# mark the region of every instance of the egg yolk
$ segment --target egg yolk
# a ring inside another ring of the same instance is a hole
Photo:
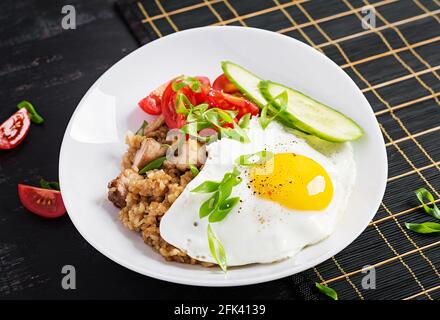
[[[321,165],[308,157],[291,153],[275,154],[272,159],[262,164],[255,166],[250,169],[250,180],[254,193],[264,198],[278,203],[290,209],[305,210],[318,210],[325,209],[331,201],[333,194],[333,186],[329,175]]]

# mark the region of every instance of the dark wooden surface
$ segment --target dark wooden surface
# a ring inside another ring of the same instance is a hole
[[[65,128],[77,104],[91,84],[114,63],[138,46],[115,10],[112,1],[92,0],[87,1],[71,0],[67,1],[1,0],[0,8],[0,120],[5,119],[15,111],[17,102],[26,99],[32,101],[47,121],[41,126],[33,125],[27,139],[16,149],[0,153],[0,299],[134,299],[249,298],[274,299],[293,298],[295,294],[294,284],[286,279],[254,286],[215,289],[184,286],[164,282],[143,276],[124,268],[109,260],[89,245],[76,230],[67,215],[58,220],[46,220],[32,215],[21,206],[17,194],[17,183],[23,183],[37,185],[40,178],[57,180],[59,151]],[[61,26],[61,7],[66,4],[74,4],[77,14],[77,30],[63,30]],[[64,265],[72,265],[76,267],[77,290],[63,290],[61,286],[61,270]]]

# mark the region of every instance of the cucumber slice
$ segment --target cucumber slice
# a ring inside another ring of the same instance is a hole
[[[288,102],[287,109],[278,116],[283,123],[314,135],[322,139],[335,142],[351,141],[360,138],[363,134],[363,130],[351,119],[337,111],[305,95],[300,92],[280,84],[269,81],[261,81],[259,84],[260,91],[267,101],[272,101],[277,108],[282,107],[273,99],[284,91],[288,93]]]
[[[240,66],[234,63],[227,61],[223,61],[221,64],[222,69],[227,78],[249,99],[262,109],[267,103],[266,99],[264,98],[259,89],[259,84],[262,80],[262,79]]]

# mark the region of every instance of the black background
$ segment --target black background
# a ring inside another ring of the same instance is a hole
[[[116,12],[112,1],[93,0],[89,1],[70,0],[66,1],[2,0],[0,4],[0,119],[7,119],[16,109],[16,104],[23,99],[31,101],[47,121],[41,126],[32,125],[28,138],[16,149],[0,152],[0,297],[10,299],[82,299],[97,298],[101,299],[200,298],[282,299],[295,297],[294,283],[286,279],[253,286],[230,288],[202,288],[171,284],[140,275],[124,268],[109,260],[89,245],[76,230],[67,215],[57,220],[46,220],[33,215],[23,208],[17,196],[17,183],[36,185],[41,177],[51,180],[58,180],[58,155],[64,132],[71,115],[82,96],[98,77],[117,61],[139,46]],[[77,30],[63,30],[61,26],[61,7],[66,4],[74,5],[77,13]],[[61,286],[61,270],[64,265],[72,265],[76,267],[77,290],[63,290]]]

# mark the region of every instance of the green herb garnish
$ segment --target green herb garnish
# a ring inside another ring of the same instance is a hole
[[[208,224],[207,234],[210,251],[215,260],[222,270],[226,273],[227,271],[227,261],[225,251],[221,243],[214,233],[212,229],[211,224]]]
[[[327,286],[323,285],[319,283],[315,283],[315,285],[322,293],[331,298],[334,300],[338,300],[338,296],[337,292],[333,289]]]
[[[209,216],[209,222],[213,223],[216,222],[222,221],[237,204],[241,198],[237,197],[232,197],[234,198],[229,198],[223,201]]]
[[[187,123],[180,129],[183,133],[188,134],[204,142],[208,142],[212,137],[201,136],[197,133],[202,129],[211,128],[216,129],[222,137],[226,137],[246,143],[250,141],[245,131],[234,120],[237,114],[237,112],[229,110],[224,110],[217,108],[209,108],[209,105],[205,103],[196,106],[192,105],[188,98],[183,93],[179,92],[176,96],[176,112],[186,116]],[[232,128],[223,126],[226,124],[232,125]]]
[[[199,210],[199,217],[202,218],[209,216],[209,222],[221,222],[239,201],[239,197],[233,198],[229,198],[232,192],[232,189],[242,181],[239,177],[240,171],[235,167],[234,170],[225,174],[221,182],[212,181],[205,181],[190,192],[203,193],[213,193],[211,197],[206,200],[201,206]]]
[[[220,182],[210,181],[206,181],[204,182],[192,190],[191,191],[191,192],[200,193],[211,193],[218,190],[218,188],[220,184]]]
[[[60,190],[60,186],[58,182],[52,181],[48,181],[42,178],[40,180],[40,184],[41,188],[46,189],[55,190],[59,191]]]
[[[199,174],[199,169],[194,165],[190,164],[189,167],[190,170],[194,178],[195,177]]]
[[[148,122],[145,120],[144,120],[140,128],[136,131],[135,135],[139,135],[143,136],[144,135],[144,131],[145,127],[149,126],[148,125]]]
[[[418,199],[422,204],[424,211],[434,218],[436,219],[440,219],[440,211],[434,202],[434,198],[430,192],[425,188],[420,188],[415,191],[415,193]],[[426,222],[418,224],[419,223],[411,223],[405,222],[406,228],[417,233],[424,234],[440,233],[440,224],[433,222]],[[432,208],[425,201],[425,199],[432,203]]]
[[[31,121],[36,124],[41,124],[45,121],[44,120],[37,112],[34,106],[28,101],[24,100],[17,104],[18,109],[20,109],[24,108],[27,110]]]
[[[415,191],[415,193],[419,201],[421,202],[424,209],[426,213],[427,213],[431,216],[437,219],[440,219],[440,210],[436,205],[434,202],[435,201],[433,195],[425,188],[420,188]],[[425,199],[432,203],[432,207],[431,207],[424,201]]]
[[[164,156],[153,160],[144,166],[144,168],[139,171],[138,174],[145,174],[146,172],[151,170],[160,168],[165,160],[166,160],[166,156]]]
[[[425,222],[420,224],[416,223],[411,223],[405,222],[405,224],[406,228],[417,233],[425,234],[440,233],[440,225],[439,223],[431,222]]]
[[[242,128],[242,129],[246,129],[249,125],[251,115],[252,114],[248,113],[244,115],[243,115],[238,122],[238,126]]]
[[[243,166],[253,166],[264,163],[269,161],[274,157],[274,153],[264,150],[253,154],[248,154],[242,155],[235,160],[235,163],[240,165]]]
[[[271,101],[265,106],[262,108],[260,116],[259,121],[262,128],[265,129],[269,124],[272,121],[280,115],[287,107],[288,99],[288,95],[286,91],[284,91],[272,100],[278,100],[281,107],[278,110]],[[270,112],[271,116],[268,115]]]
[[[179,76],[172,82],[172,88],[175,93],[185,87],[189,87],[193,92],[201,92],[201,85],[200,81],[196,78],[195,77],[191,77]]]

